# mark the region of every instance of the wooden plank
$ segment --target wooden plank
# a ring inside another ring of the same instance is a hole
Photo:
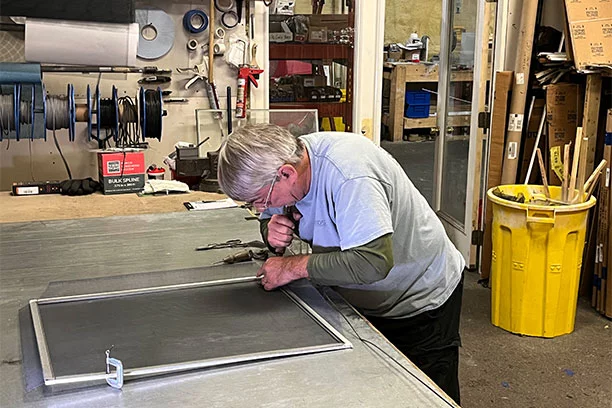
[[[437,117],[431,116],[427,118],[404,118],[404,129],[425,128],[437,127]],[[447,125],[452,126],[469,126],[471,117],[468,115],[455,115],[447,117]]]
[[[515,184],[521,145],[524,117],[526,97],[529,85],[529,76],[537,11],[539,0],[524,0],[522,10],[522,15],[517,47],[518,47],[518,53],[515,65],[515,83],[513,87],[512,99],[509,114],[508,132],[503,163],[502,180],[502,184]]]
[[[607,197],[608,207],[607,216],[608,226],[603,232],[607,246],[606,258],[602,264],[606,268],[605,275],[609,275],[612,270],[612,229],[609,224],[612,217],[612,168],[612,109],[608,109],[607,115],[604,151],[604,157],[608,162],[607,166],[602,174],[600,182],[602,187],[607,188]],[[607,317],[612,318],[612,278],[608,277],[606,280],[605,291],[604,312]]]
[[[486,188],[487,190],[501,183],[501,164],[503,159],[504,143],[508,105],[509,93],[512,86],[513,74],[511,71],[496,72],[493,98],[492,115],[489,143],[488,171]],[[485,202],[484,234],[480,273],[482,278],[488,278],[490,274],[492,246],[491,237],[492,213],[491,205]]]
[[[601,75],[597,74],[588,74],[587,78],[584,108],[583,125],[582,123],[584,137],[590,138],[587,151],[586,166],[586,173],[589,174],[594,170],[595,153],[597,142],[597,136],[599,113],[601,100],[602,82]]]
[[[405,69],[403,65],[396,65],[391,74],[390,97],[390,113],[389,130],[393,141],[403,141],[403,124],[405,100]]]

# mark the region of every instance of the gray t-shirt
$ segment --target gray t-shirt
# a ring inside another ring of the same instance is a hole
[[[391,318],[405,318],[439,307],[447,300],[459,282],[465,263],[462,256],[449,239],[439,219],[396,161],[391,155],[361,135],[337,132],[320,132],[301,137],[310,155],[312,174],[310,191],[295,205],[302,215],[299,224],[299,233],[301,238],[311,243],[315,251],[336,248],[344,250],[361,246],[386,234],[392,233],[394,266],[385,279],[369,284],[345,283],[336,288],[348,301],[367,315]]]

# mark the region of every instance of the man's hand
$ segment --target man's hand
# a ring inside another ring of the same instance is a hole
[[[307,267],[308,259],[308,255],[297,255],[299,256],[277,257],[272,257],[267,260],[257,273],[257,277],[261,277],[261,282],[265,290],[272,290],[278,287],[283,286],[295,280],[308,277]]]
[[[291,219],[289,216],[285,215],[276,214],[272,216],[268,224],[268,233],[267,240],[271,247],[277,248],[277,252],[283,252],[284,249],[290,245],[293,239],[293,233],[295,226],[294,218],[296,221],[300,218],[296,217],[299,213],[293,215],[294,219]]]

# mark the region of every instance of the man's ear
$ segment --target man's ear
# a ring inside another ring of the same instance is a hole
[[[296,169],[293,165],[289,164],[284,164],[284,165],[280,167],[278,175],[279,174],[282,180],[283,179],[287,179],[291,182],[295,182],[297,180],[298,174],[298,173]]]

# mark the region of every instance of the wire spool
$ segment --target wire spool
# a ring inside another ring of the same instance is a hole
[[[99,141],[100,141],[101,120],[100,109],[101,103],[101,99],[99,90],[99,86],[97,84],[96,89],[95,97],[96,115],[96,135],[95,139]]]
[[[115,141],[117,140],[119,129],[119,112],[118,99],[117,90],[115,86],[113,84],[112,89],[112,99],[114,106],[115,114],[114,118],[115,122],[114,131],[115,129]]]
[[[0,94],[0,140],[2,140],[3,136],[8,135],[10,131],[14,129],[15,125],[15,121],[14,94]]]
[[[86,102],[87,108],[87,141],[89,142],[91,141],[92,125],[92,110],[91,91],[90,87],[88,84],[86,92],[87,104]]]
[[[161,89],[158,86],[157,90],[145,90],[141,87],[140,94],[140,108],[141,128],[143,141],[147,138],[153,138],[161,141],[162,131],[162,118],[164,114],[163,110]]]
[[[204,11],[198,9],[194,9],[185,13],[183,17],[183,26],[188,33],[196,34],[200,33],[204,31],[208,28],[209,21],[208,17]]]

